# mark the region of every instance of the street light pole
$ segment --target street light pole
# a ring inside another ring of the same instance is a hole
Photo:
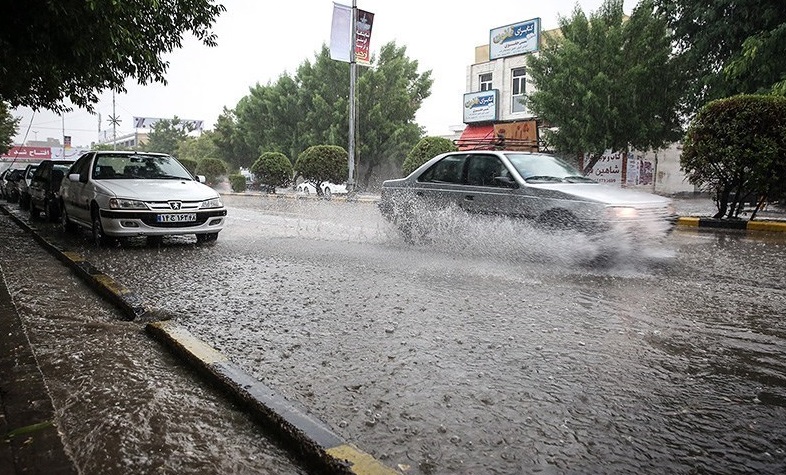
[[[356,111],[355,92],[357,69],[355,48],[357,40],[356,36],[357,20],[357,1],[353,0],[352,5],[351,20],[350,29],[351,33],[350,50],[350,78],[349,101],[349,128],[348,135],[349,139],[348,150],[348,173],[347,188],[349,193],[354,193],[355,183],[354,177],[355,153],[355,119]]]

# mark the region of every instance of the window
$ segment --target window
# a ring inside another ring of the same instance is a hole
[[[454,183],[459,184],[463,182],[463,174],[464,164],[466,159],[466,155],[449,155],[433,165],[418,178],[418,182],[427,182]]]
[[[467,181],[469,185],[478,186],[488,186],[503,187],[504,183],[496,180],[497,177],[504,176],[509,176],[507,169],[498,157],[491,155],[472,155],[470,159],[467,172]]]
[[[480,91],[486,91],[492,89],[492,73],[486,73],[479,75]]]
[[[516,68],[512,70],[512,83],[511,112],[515,113],[518,112],[526,112],[526,107],[524,103],[526,88],[526,77],[525,68]]]

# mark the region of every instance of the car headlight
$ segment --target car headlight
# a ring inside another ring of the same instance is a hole
[[[111,198],[109,201],[109,205],[111,209],[148,209],[145,203],[141,201],[135,200],[116,198]]]
[[[606,211],[609,218],[614,219],[632,219],[636,218],[638,214],[637,210],[633,207],[619,206],[611,206],[606,208]]]
[[[219,197],[203,201],[200,206],[200,209],[217,208],[219,208],[223,207],[223,203]]]

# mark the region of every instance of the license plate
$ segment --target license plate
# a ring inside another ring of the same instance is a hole
[[[192,222],[196,221],[196,213],[186,213],[184,214],[160,214],[156,216],[156,221],[160,223]]]

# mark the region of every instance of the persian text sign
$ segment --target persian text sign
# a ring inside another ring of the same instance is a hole
[[[621,185],[623,158],[625,154],[621,152],[613,153],[607,152],[602,156],[587,175],[587,177],[593,179],[599,183]]]
[[[18,146],[14,146],[1,156],[4,159],[31,160],[42,160],[52,158],[50,147],[38,147]]]
[[[350,47],[352,32],[350,27],[352,14],[352,7],[340,4],[334,2],[334,7],[331,30],[330,49],[330,58],[336,60],[350,63]],[[370,40],[374,14],[357,8],[357,15],[355,29],[355,39],[354,52],[356,64],[370,66]]]
[[[495,121],[498,117],[498,90],[484,91],[464,94],[463,111],[463,123],[469,123]]]
[[[489,53],[489,58],[494,59],[530,53],[538,51],[540,42],[540,18],[536,18],[530,20],[497,28],[490,30]]]

